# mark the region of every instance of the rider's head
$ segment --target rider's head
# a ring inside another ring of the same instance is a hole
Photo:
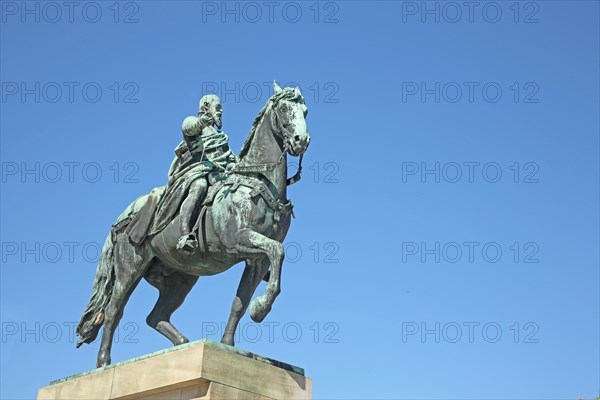
[[[199,107],[199,111],[198,115],[201,116],[205,114],[208,114],[212,116],[215,124],[221,130],[222,122],[222,107],[221,102],[218,96],[213,94],[209,94],[204,96],[200,100]]]

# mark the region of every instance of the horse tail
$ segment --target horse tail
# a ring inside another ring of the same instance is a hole
[[[112,228],[111,232],[108,236],[104,244],[97,269],[92,291],[92,295],[89,303],[85,309],[78,326],[76,330],[77,335],[80,337],[77,343],[77,349],[84,343],[90,343],[95,340],[104,321],[104,310],[111,298],[115,279],[113,249],[114,249],[113,236]]]
[[[138,213],[147,202],[149,197],[154,201],[150,204],[153,208],[165,189],[165,187],[155,188],[150,194],[140,196],[127,207],[117,219],[113,225],[109,234],[105,241],[100,257],[92,290],[92,296],[86,308],[76,329],[76,333],[80,337],[77,343],[78,348],[84,343],[92,343],[96,338],[98,333],[104,322],[105,315],[104,311],[110,302],[116,278],[115,271],[116,265],[114,251],[115,245],[118,235],[126,232],[133,219],[134,221]],[[148,215],[148,210],[144,212]]]

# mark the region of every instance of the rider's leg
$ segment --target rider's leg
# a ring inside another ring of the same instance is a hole
[[[205,197],[208,187],[208,183],[206,178],[202,177],[203,178],[196,179],[190,186],[187,197],[181,205],[180,214],[180,227],[181,237],[177,246],[178,249],[190,252],[195,251],[198,245],[195,232],[192,232],[195,223],[194,212],[199,202]]]

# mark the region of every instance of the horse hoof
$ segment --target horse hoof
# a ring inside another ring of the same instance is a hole
[[[251,306],[250,315],[252,320],[258,323],[262,322],[270,310],[272,308],[265,305],[265,301],[262,296],[257,298],[252,302]]]
[[[111,364],[111,359],[109,355],[108,355],[103,354],[98,356],[96,367],[99,368],[101,368],[107,366]]]
[[[221,340],[221,343],[234,347],[234,342],[233,337],[227,337],[226,339],[225,335]]]
[[[177,340],[177,344],[176,342],[175,346],[187,343],[189,343],[189,339],[184,336],[180,336]]]

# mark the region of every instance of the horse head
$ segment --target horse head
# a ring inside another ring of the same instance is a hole
[[[274,94],[270,99],[272,109],[271,116],[272,120],[271,124],[277,134],[283,139],[285,147],[290,155],[295,156],[299,156],[305,152],[310,142],[310,137],[308,133],[305,119],[308,113],[308,109],[299,88],[291,88],[281,89],[274,81]]]
[[[280,144],[283,154],[287,153],[293,156],[300,156],[307,150],[310,140],[305,119],[308,113],[308,109],[299,88],[289,88],[281,89],[274,81],[273,85],[274,93],[263,108],[259,113],[254,122],[251,131],[240,152],[240,159],[244,158],[251,148],[257,132],[263,126],[268,125],[269,129],[278,140]]]

